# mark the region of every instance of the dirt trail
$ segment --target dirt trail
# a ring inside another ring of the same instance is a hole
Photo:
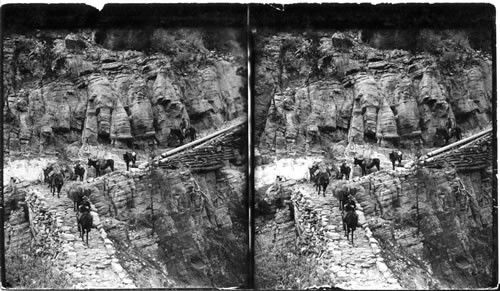
[[[57,263],[61,271],[67,273],[81,283],[76,284],[73,288],[81,289],[86,288],[136,288],[134,282],[126,272],[120,265],[119,261],[115,256],[115,249],[112,242],[108,238],[100,223],[96,229],[92,229],[89,235],[89,245],[84,244],[79,236],[76,217],[72,201],[66,197],[66,190],[70,185],[78,182],[66,181],[60,198],[51,195],[47,184],[40,184],[33,186],[31,191],[37,196],[46,201],[49,206],[49,210],[55,218],[60,237],[62,240],[62,252],[57,258]]]
[[[358,210],[359,221],[362,226],[357,228],[354,235],[354,246],[349,242],[344,234],[338,200],[331,195],[331,188],[326,197],[318,195],[311,184],[297,184],[292,199],[298,202],[298,206],[301,216],[298,220],[306,224],[312,221],[311,216],[318,220],[315,225],[301,225],[305,230],[310,229],[314,231],[304,231],[303,236],[309,236],[309,241],[315,241],[315,251],[319,254],[318,267],[319,273],[323,273],[337,287],[345,289],[368,289],[372,290],[383,289],[402,289],[380,255],[380,249],[377,242],[372,236],[362,212]],[[329,187],[333,187],[337,181],[332,181]]]

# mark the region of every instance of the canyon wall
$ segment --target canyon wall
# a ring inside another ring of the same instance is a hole
[[[444,30],[419,30],[415,37],[416,49],[412,50],[405,48],[407,42],[388,44],[398,31],[374,32],[369,34],[362,30],[299,32],[295,31],[281,32],[266,31],[256,35],[256,138],[260,150],[266,152],[307,151],[314,148],[327,147],[331,142],[345,141],[361,144],[368,143],[391,147],[399,146],[410,149],[439,146],[444,145],[444,140],[436,134],[436,130],[444,127],[449,117],[465,132],[474,131],[490,126],[492,119],[492,59],[489,51],[478,50],[467,31]],[[406,31],[399,31],[403,36]]]
[[[4,41],[4,93],[6,104],[4,111],[4,138],[6,151],[37,150],[64,147],[69,144],[112,144],[122,147],[157,145],[165,147],[177,145],[177,140],[170,135],[170,129],[179,127],[184,117],[200,134],[219,128],[224,122],[246,114],[246,85],[244,44],[240,40],[241,31],[234,29],[224,29],[225,39],[217,39],[221,33],[214,29],[158,29],[144,31],[136,29],[81,30],[73,32],[63,30],[35,32],[23,35],[7,31]]]

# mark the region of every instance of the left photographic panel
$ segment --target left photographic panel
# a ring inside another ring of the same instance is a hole
[[[248,287],[249,265],[247,123],[247,79],[246,6],[222,4],[132,5],[107,5],[100,11],[90,6],[53,4],[35,5],[2,5],[3,91],[3,215],[5,286],[16,288],[183,288]]]

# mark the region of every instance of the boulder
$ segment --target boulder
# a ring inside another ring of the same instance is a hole
[[[69,34],[64,38],[66,48],[70,50],[82,50],[86,48],[87,48],[87,46],[84,40],[81,39],[78,35],[74,34]]]
[[[446,98],[445,91],[444,87],[438,81],[436,74],[436,68],[429,65],[425,70],[422,78],[419,84],[419,94],[417,97],[417,102],[420,104],[427,104],[431,106],[431,107],[438,103],[446,102]]]
[[[140,138],[146,138],[154,136],[155,132],[153,126],[153,122],[154,118],[151,103],[147,97],[147,92],[144,83],[140,82],[136,83],[133,83],[128,93],[133,97],[133,102],[130,107],[131,116],[132,124],[132,132],[134,136]]]
[[[351,142],[359,143],[363,143],[364,139],[364,119],[360,109],[359,106],[355,106],[352,112],[351,126],[350,127],[348,137],[348,141]]]
[[[397,85],[394,92],[395,98],[398,102],[396,107],[398,126],[398,132],[401,137],[409,137],[418,135],[421,133],[419,121],[420,117],[418,104],[413,94],[412,83],[409,78],[402,79]]]
[[[97,126],[97,135],[109,137],[110,131],[111,115],[111,111],[113,108],[117,98],[107,77],[100,75],[94,75],[89,78],[89,83],[88,87],[89,93],[89,106],[93,105],[95,109],[96,118]]]
[[[126,112],[121,103],[119,99],[116,103],[112,113],[110,131],[110,138],[119,140],[124,139],[131,139],[132,135],[129,117]]]
[[[378,113],[377,128],[377,133],[376,135],[377,139],[390,139],[399,138],[397,130],[397,125],[396,118],[393,113],[393,112],[385,98],[382,102],[382,105]]]
[[[153,99],[152,97],[153,104],[162,104],[167,105],[170,103],[176,103],[180,101],[180,96],[173,85],[171,78],[172,72],[168,67],[162,67],[159,72],[153,85]]]

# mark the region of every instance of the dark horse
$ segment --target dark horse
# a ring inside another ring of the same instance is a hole
[[[315,184],[316,184],[315,173],[319,168],[320,167],[316,164],[312,165],[309,169],[309,181],[314,183]]]
[[[345,202],[346,200],[347,202],[348,194],[347,185],[339,185],[334,191],[334,196],[338,199],[339,203],[339,210],[343,210]]]
[[[93,219],[91,214],[87,211],[83,211],[78,219],[78,226],[80,234],[80,236],[85,243],[84,236],[86,233],[86,243],[88,247],[88,235],[91,230],[93,223]],[[82,208],[87,208],[84,206],[82,206]]]
[[[347,211],[345,215],[343,215],[343,228],[345,232],[345,234],[348,240],[349,240],[349,233],[351,233],[351,242],[354,246],[353,238],[354,232],[355,231],[358,224],[358,217],[354,209],[352,208],[346,207]]]
[[[323,194],[324,198],[325,196],[326,189],[329,183],[330,177],[330,172],[328,171],[326,172],[322,172],[317,174],[315,179],[316,181],[316,183],[315,184],[318,191],[318,195],[320,195],[321,189],[322,187],[323,189]]]
[[[78,164],[74,167],[75,179],[76,180],[78,180],[78,176],[80,179],[80,181],[83,181],[84,176],[85,172],[85,168],[79,164]]]
[[[48,183],[50,188],[51,177],[49,175],[53,170],[54,169],[52,165],[51,165],[47,166],[47,167],[43,169],[44,178],[44,182]]]
[[[75,212],[77,212],[79,208],[83,203],[83,198],[84,196],[88,196],[88,198],[91,194],[91,190],[90,189],[86,189],[81,186],[77,186],[76,188],[70,188],[68,191],[68,196],[74,203],[74,208]]]
[[[341,176],[342,181],[343,180],[345,175],[346,179],[346,180],[350,180],[349,179],[351,169],[345,162],[343,163],[342,164],[340,168]]]
[[[395,169],[395,162],[398,161],[399,166],[401,166],[402,158],[402,152],[400,151],[392,151],[389,155],[389,157],[392,163],[393,169],[394,171]]]
[[[336,197],[339,201],[339,208],[340,210],[344,210],[346,205],[349,201],[349,195],[355,196],[354,195],[356,194],[356,190],[346,185],[341,185],[336,188],[334,193]]]
[[[99,177],[102,171],[109,167],[111,170],[112,171],[114,171],[114,161],[111,159],[104,159],[94,160],[89,158],[88,161],[88,167],[93,166],[96,170],[96,177]]]
[[[134,165],[135,166],[137,155],[135,152],[125,152],[127,153],[123,154],[123,158],[125,162],[127,167],[127,171],[129,171],[129,165],[131,161],[133,166]]]
[[[191,141],[194,141],[196,138],[196,131],[193,127],[189,127],[186,131],[185,134],[179,129],[171,129],[171,134],[175,135],[178,139],[181,145],[185,144],[184,143],[184,139],[188,137],[190,137]]]
[[[64,177],[62,173],[58,172],[59,173],[53,173],[51,177],[49,178],[50,180],[50,187],[52,194],[53,197],[55,194],[56,188],[57,190],[57,197],[60,198],[60,195],[61,189],[64,183]]]
[[[452,128],[450,134],[446,128],[437,128],[436,131],[436,137],[441,137],[445,140],[445,144],[448,145],[451,138],[454,137],[456,138],[456,142],[457,141],[461,140],[462,136],[462,130],[460,127],[456,126],[457,127]]]
[[[378,169],[376,170],[380,170],[380,161],[378,158],[374,158],[372,159],[368,158],[362,159],[354,158],[354,166],[358,165],[359,166],[361,167],[362,171],[362,175],[365,176],[366,174],[367,169],[370,169],[375,166]]]

